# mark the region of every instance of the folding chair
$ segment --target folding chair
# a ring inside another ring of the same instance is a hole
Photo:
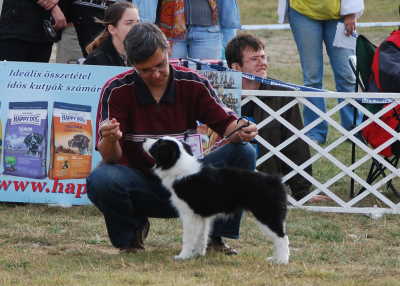
[[[356,49],[356,54],[355,58],[349,58],[350,65],[356,77],[356,86],[355,91],[358,92],[359,86],[363,92],[368,91],[372,70],[371,68],[376,48],[377,47],[362,35],[357,36]],[[374,158],[372,158],[371,165],[367,176],[366,181],[369,184],[373,183],[377,178],[381,176],[385,177],[386,175],[385,171],[386,167]],[[360,103],[369,111],[374,114],[381,110],[387,102],[377,102],[371,103],[366,101],[360,100]],[[394,155],[390,157],[383,157],[386,161],[396,168],[400,157]],[[386,183],[387,189],[391,189],[398,198],[400,194],[393,185],[391,180]],[[356,151],[355,144],[353,141],[352,146],[352,163],[355,162]],[[351,182],[351,189],[350,196],[354,197],[355,194],[354,189],[354,180],[352,177]],[[362,193],[366,188],[362,187],[357,194]],[[356,123],[356,113],[355,111],[354,122],[354,126]],[[361,136],[365,144],[369,143]]]

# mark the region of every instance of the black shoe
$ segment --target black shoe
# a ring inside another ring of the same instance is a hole
[[[132,242],[130,247],[121,249],[120,250],[121,253],[134,253],[140,251],[144,251],[145,247],[144,246],[144,242],[148,235],[150,226],[148,219],[146,219],[146,221],[144,225],[141,229],[136,230],[135,240],[133,241]]]
[[[219,252],[223,253],[227,255],[237,255],[238,253],[239,252],[235,249],[226,244],[221,237],[210,237],[208,244],[207,249],[211,251]]]
[[[146,219],[146,221],[142,229],[138,231],[137,232],[137,236],[139,233],[139,235],[141,239],[142,245],[148,236],[149,231],[150,227],[150,223],[148,219]]]

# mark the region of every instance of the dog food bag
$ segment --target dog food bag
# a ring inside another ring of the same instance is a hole
[[[51,142],[51,165],[49,171],[49,178],[54,179],[73,179],[84,178],[88,176],[91,170],[92,162],[92,150],[93,146],[92,131],[91,106],[72,104],[67,103],[55,102],[53,110]]]
[[[47,134],[48,126],[47,122],[48,106],[47,102],[10,102],[9,107],[7,120],[4,139],[4,174],[32,178],[46,178],[46,162],[47,140]]]

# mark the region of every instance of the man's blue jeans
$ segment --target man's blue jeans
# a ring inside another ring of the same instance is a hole
[[[323,86],[323,43],[325,43],[327,53],[333,70],[336,87],[337,92],[355,92],[355,76],[351,69],[348,59],[350,55],[354,55],[354,51],[349,49],[334,47],[333,43],[336,31],[338,20],[314,20],[290,8],[289,13],[289,21],[299,54],[303,73],[304,85],[321,89]],[[321,143],[326,141],[328,130],[328,123],[324,121],[306,133],[309,137]],[[353,125],[354,109],[351,105],[347,105],[340,109],[341,124],[346,130],[351,130]],[[303,113],[305,126],[320,117],[304,105]],[[322,111],[326,113],[326,108],[324,98],[306,98]],[[357,110],[357,115],[356,124],[361,121],[361,115]],[[339,103],[343,100],[339,98]]]
[[[186,58],[188,57],[196,59],[221,59],[222,41],[222,37],[221,30],[219,24],[214,26],[190,26],[187,31],[184,39],[172,39],[172,53],[171,58]]]
[[[112,244],[118,248],[129,248],[134,240],[137,230],[142,228],[148,217],[159,218],[176,218],[178,215],[175,209],[171,204],[169,198],[170,196],[169,191],[162,186],[158,178],[151,176],[146,176],[138,170],[129,168],[118,164],[101,164],[91,173],[87,179],[87,187],[88,197],[97,208],[103,213],[108,233]],[[235,144],[231,143],[223,146],[206,156],[203,160],[205,164],[210,164],[217,167],[229,166],[251,170],[255,169],[256,156],[253,147],[247,143],[239,143]],[[221,236],[231,238],[238,238],[242,211],[239,211],[228,219],[219,220],[215,221],[212,236]]]

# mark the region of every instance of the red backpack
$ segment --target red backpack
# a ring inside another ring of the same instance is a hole
[[[387,141],[393,137],[393,136],[375,122],[373,122],[362,129],[362,133],[363,137],[372,147],[376,148]],[[400,130],[400,105],[398,105],[393,108],[379,118],[398,133]],[[390,157],[393,155],[400,156],[400,141],[396,141],[384,149],[379,153],[385,157]]]
[[[400,92],[400,30],[398,30],[391,33],[391,34],[376,50],[373,58],[372,67],[372,75],[369,84],[369,91],[386,92]],[[362,135],[369,144],[375,148],[379,147],[382,144],[393,137],[393,136],[373,121],[362,130]],[[379,118],[398,133],[400,130],[400,105],[397,105]],[[400,141],[396,141],[388,147],[382,150],[380,154],[386,157],[389,157],[393,155],[400,156]]]
[[[372,65],[372,70],[373,80],[380,92],[400,92],[400,30],[396,30],[376,49]]]

